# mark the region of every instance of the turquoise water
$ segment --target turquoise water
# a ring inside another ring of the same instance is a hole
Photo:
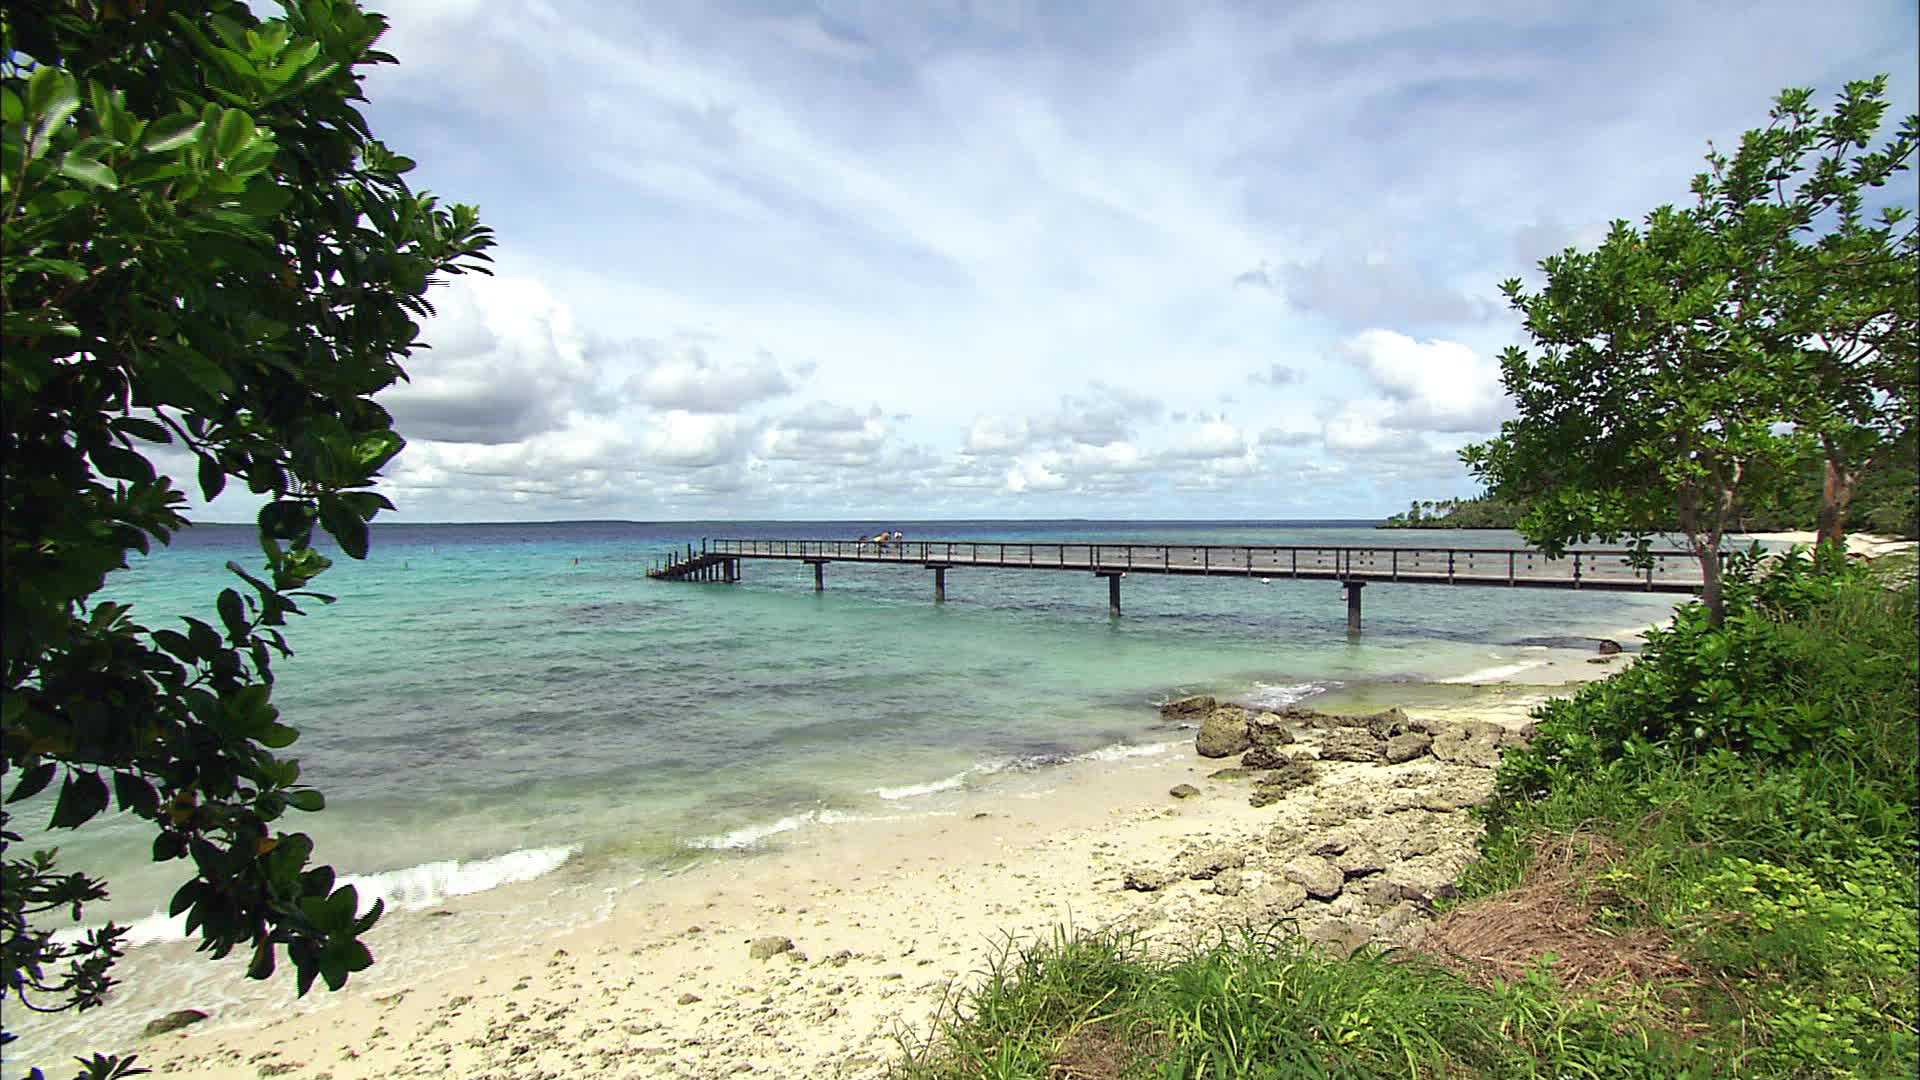
[[[330,806],[287,823],[314,835],[322,858],[404,909],[559,867],[622,884],[698,860],[757,850],[819,820],[909,810],[935,793],[1108,748],[1170,739],[1151,705],[1174,694],[1203,690],[1282,703],[1334,685],[1451,677],[1528,660],[1530,637],[1615,636],[1666,617],[1671,596],[1378,584],[1366,590],[1366,634],[1347,640],[1343,595],[1333,582],[1132,576],[1124,582],[1124,617],[1108,617],[1104,582],[1083,573],[951,569],[946,605],[932,604],[931,574],[918,567],[830,565],[826,593],[815,594],[805,565],[749,562],[741,585],[651,582],[643,569],[664,550],[707,536],[848,538],[891,525],[914,539],[1034,539],[1332,545],[1519,546],[1508,532],[1385,533],[1353,525],[852,522],[827,524],[419,526],[380,527],[367,562],[343,559],[317,585],[339,597],[289,628],[297,656],[278,665],[277,703],[304,735],[292,750]],[[227,560],[259,561],[248,529],[201,527],[111,581],[109,592],[154,627],[188,611],[209,619]],[[139,923],[137,942],[169,937],[163,909],[180,869],[146,860],[151,837],[133,820],[108,820],[56,838],[68,863],[108,876],[113,897],[87,917]]]

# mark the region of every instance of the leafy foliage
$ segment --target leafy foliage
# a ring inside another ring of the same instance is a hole
[[[1509,802],[1536,796],[1613,761],[1664,750],[1688,755],[1726,749],[1750,761],[1798,761],[1813,752],[1843,757],[1878,775],[1899,777],[1898,763],[1911,756],[1910,729],[1898,723],[1901,690],[1920,676],[1913,656],[1911,592],[1879,590],[1866,584],[1869,571],[1824,547],[1811,559],[1799,550],[1779,556],[1738,555],[1729,565],[1727,618],[1716,627],[1699,604],[1680,608],[1669,628],[1650,630],[1643,654],[1629,670],[1541,707],[1533,744],[1503,760],[1499,792]],[[1920,812],[1920,782],[1908,777],[1901,798]]]
[[[1694,1011],[1712,1026],[1702,1048],[1742,1076],[1909,1076],[1920,1063],[1920,905],[1913,838],[1920,812],[1920,643],[1915,639],[1916,597],[1911,580],[1893,583],[1828,554],[1811,560],[1792,555],[1767,574],[1743,565],[1731,584],[1727,623],[1715,629],[1697,609],[1685,609],[1631,669],[1535,712],[1539,725],[1531,747],[1502,760],[1483,858],[1461,883],[1469,895],[1497,891],[1523,874],[1530,836],[1576,830],[1605,830],[1628,855],[1593,883],[1612,894],[1620,922],[1663,926],[1709,974]]]
[[[1885,79],[1848,84],[1832,114],[1823,118],[1809,105],[1811,91],[1790,89],[1778,96],[1769,127],[1748,132],[1732,159],[1710,151],[1707,170],[1695,178],[1693,208],[1657,207],[1637,226],[1621,219],[1593,252],[1570,250],[1542,261],[1545,289],[1530,294],[1516,278],[1501,287],[1523,317],[1536,351],[1510,348],[1502,356],[1502,379],[1519,412],[1495,440],[1463,449],[1462,458],[1498,498],[1526,505],[1517,527],[1530,541],[1556,553],[1572,542],[1646,536],[1675,521],[1702,564],[1709,618],[1722,617],[1717,549],[1741,507],[1773,506],[1804,454],[1883,441],[1911,424],[1911,318],[1913,242],[1893,235],[1909,215],[1891,207],[1874,228],[1863,223],[1861,193],[1906,168],[1920,135],[1920,119],[1909,118],[1881,150],[1866,149],[1884,111]]]
[[[282,751],[298,737],[272,703],[272,659],[290,654],[282,629],[305,601],[331,602],[308,586],[330,563],[312,544],[318,527],[355,559],[367,554],[369,520],[392,505],[371,485],[404,443],[371,395],[401,379],[435,275],[480,268],[492,238],[470,206],[443,206],[405,183],[413,163],[374,141],[359,111],[361,68],[393,59],[372,47],[386,25],[348,0],[300,0],[269,22],[232,0],[98,6],[78,1],[7,8],[0,18],[0,237],[4,490],[4,707],[0,720],[8,804],[47,811],[52,828],[72,828],[114,808],[153,822],[155,860],[189,859],[190,875],[171,905],[214,956],[251,949],[250,975],[268,977],[283,949],[303,994],[317,978],[335,989],[372,960],[359,938],[376,919],[326,866],[308,866],[312,841],[274,827],[288,809],[319,810],[324,803]],[[186,468],[209,500],[235,479],[264,501],[257,523],[265,565],[221,592],[207,617],[149,629],[102,593],[113,571],[188,524],[171,471]],[[77,919],[105,890],[83,874],[57,875],[51,856],[7,860],[0,912],[0,992],[31,1008],[90,1007],[107,991],[117,931],[63,946],[30,920],[59,906]]]

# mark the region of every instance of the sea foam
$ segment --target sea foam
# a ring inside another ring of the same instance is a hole
[[[1254,691],[1244,698],[1247,707],[1257,709],[1275,709],[1298,703],[1307,698],[1342,685],[1337,682],[1307,682],[1285,685],[1256,682]]]

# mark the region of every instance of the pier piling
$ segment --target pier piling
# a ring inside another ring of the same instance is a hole
[[[1120,590],[1120,578],[1125,575],[1120,572],[1097,572],[1097,576],[1105,578],[1108,584],[1110,616],[1117,617],[1121,615]]]
[[[1349,636],[1357,636],[1361,633],[1362,619],[1362,608],[1361,591],[1366,583],[1360,580],[1350,579],[1342,583],[1346,591],[1348,615],[1347,624],[1347,632]]]
[[[946,599],[946,572],[948,567],[941,565],[932,567],[934,574],[934,597],[936,603],[944,603]]]

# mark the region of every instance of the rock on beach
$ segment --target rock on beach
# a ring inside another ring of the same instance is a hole
[[[1207,714],[1196,737],[1196,750],[1202,757],[1215,758],[1227,757],[1245,751],[1250,744],[1245,711],[1237,706],[1222,706],[1214,709]]]

